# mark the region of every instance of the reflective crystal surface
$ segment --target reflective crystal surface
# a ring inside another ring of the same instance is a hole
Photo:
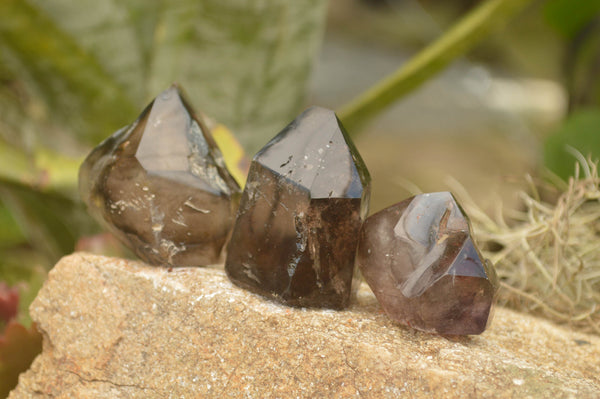
[[[361,230],[357,256],[357,262],[362,273],[384,310],[391,318],[423,331],[445,334],[481,334],[491,319],[491,312],[498,286],[497,279],[493,265],[483,258],[473,241],[468,218],[449,191],[417,195],[383,210],[367,218]]]
[[[359,228],[367,213],[370,190],[370,176],[363,161],[333,111],[313,106],[299,116],[257,153],[252,162],[228,250],[225,266],[228,276],[237,285],[292,306],[344,308],[349,302]]]
[[[80,192],[91,213],[104,224],[125,244],[146,262],[159,265],[204,265],[216,263],[231,229],[241,190],[226,168],[220,152],[205,125],[193,112],[175,85],[163,92],[145,109],[134,123],[118,131],[93,150],[81,166],[79,177]]]

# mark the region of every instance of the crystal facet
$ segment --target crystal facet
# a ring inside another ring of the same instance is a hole
[[[443,334],[479,334],[484,331],[489,321],[498,285],[494,268],[489,260],[484,260],[473,241],[468,218],[453,196],[448,191],[415,196],[383,210],[367,218],[361,230],[357,254],[357,262],[362,273],[384,310],[391,318],[421,330]]]
[[[333,111],[313,106],[299,116],[257,153],[252,162],[228,250],[225,266],[228,275],[235,284],[288,305],[317,307],[340,308],[347,306],[350,297],[358,232],[367,212],[370,189],[370,176],[362,159]]]
[[[91,213],[141,258],[148,263],[177,266],[184,265],[204,265],[218,262],[222,248],[230,232],[241,190],[226,168],[220,152],[205,125],[193,112],[175,85],[160,94],[145,110],[134,123],[118,131],[93,150],[81,166],[79,178],[80,192]]]

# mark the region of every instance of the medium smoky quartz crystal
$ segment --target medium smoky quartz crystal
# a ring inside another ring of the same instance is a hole
[[[172,266],[213,264],[219,261],[221,251],[231,230],[241,190],[226,168],[222,156],[211,135],[200,118],[196,116],[175,85],[160,94],[148,106],[134,123],[118,131],[93,150],[81,166],[79,177],[80,192],[91,213],[142,259],[151,264]]]
[[[383,210],[367,218],[361,230],[357,254],[357,262],[364,277],[386,313],[393,319],[420,330],[442,334],[479,334],[483,332],[491,319],[491,313],[498,285],[497,279],[493,265],[482,257],[473,240],[468,218],[453,196],[448,191],[418,195]]]
[[[364,163],[334,112],[323,108],[311,107],[299,116],[257,153],[252,162],[226,257],[225,268],[229,277],[235,284],[254,292],[292,306],[322,307],[339,309],[349,305],[358,233],[367,212],[370,189],[370,176]]]

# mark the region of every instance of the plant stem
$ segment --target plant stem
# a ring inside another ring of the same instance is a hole
[[[341,108],[338,113],[340,119],[348,130],[357,134],[359,126],[375,116],[398,99],[406,95],[446,67],[449,63],[469,50],[485,38],[488,34],[499,26],[505,23],[532,0],[488,0],[466,15],[444,34],[417,54],[396,71],[359,95]]]

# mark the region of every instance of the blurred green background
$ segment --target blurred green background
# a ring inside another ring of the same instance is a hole
[[[317,104],[339,110],[394,71],[485,3],[477,0],[343,0],[263,1],[229,0],[125,1],[0,0],[0,280],[8,284],[0,290],[0,303],[11,285],[18,294],[18,308],[11,317],[29,327],[28,307],[55,261],[78,248],[122,256],[124,250],[107,235],[95,236],[100,230],[87,214],[77,195],[77,168],[88,151],[119,128],[133,121],[145,105],[158,93],[175,81],[180,82],[196,109],[229,127],[251,155],[308,105]],[[417,191],[446,191],[448,175],[458,180],[486,210],[499,201],[511,205],[525,173],[566,178],[572,173],[575,159],[565,148],[571,146],[586,156],[600,154],[600,40],[600,0],[511,1],[520,6],[505,18],[509,23],[487,36],[471,37],[466,56],[453,58],[448,68],[412,92],[395,94],[392,106],[379,109],[375,118],[353,123],[351,131],[373,177],[372,213]],[[0,342],[0,381],[6,380],[9,358],[2,353],[7,341]]]

